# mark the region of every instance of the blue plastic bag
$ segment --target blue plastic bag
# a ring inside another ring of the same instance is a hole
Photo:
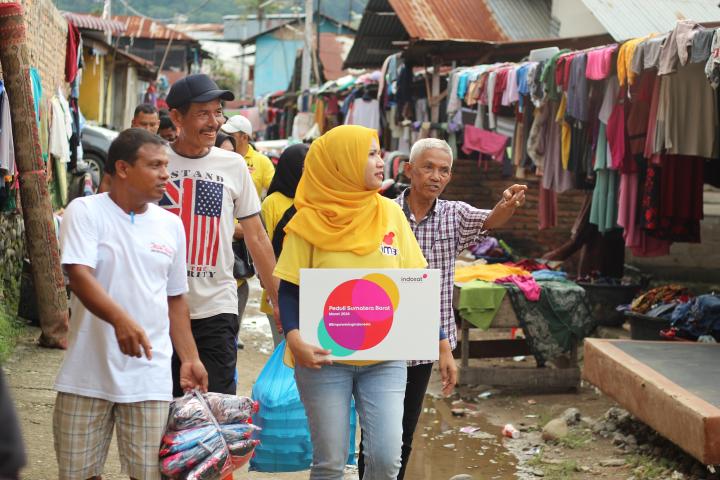
[[[307,418],[294,377],[294,370],[286,365],[283,360],[286,345],[284,340],[278,345],[261,372],[253,387],[252,398],[260,403],[259,412],[253,416],[253,422],[261,429],[252,437],[261,441],[250,461],[250,470],[262,472],[288,472],[306,470],[310,468],[312,460],[312,446]],[[355,464],[355,444],[356,412],[352,401],[349,421],[350,429],[348,464]]]

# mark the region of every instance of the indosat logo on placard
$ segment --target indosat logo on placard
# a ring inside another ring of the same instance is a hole
[[[318,338],[322,347],[331,350],[334,356],[348,356],[359,350],[367,350],[374,347],[384,340],[392,327],[394,316],[400,301],[398,287],[390,277],[376,272],[357,279],[347,281],[337,286],[329,295],[324,305],[323,319],[318,326]],[[416,276],[401,277],[400,282],[421,282],[428,278],[427,273]]]

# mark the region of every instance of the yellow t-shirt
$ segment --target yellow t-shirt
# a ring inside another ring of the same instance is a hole
[[[383,198],[383,201],[388,203],[388,222],[387,229],[382,238],[377,239],[378,248],[369,254],[362,256],[349,252],[336,252],[324,250],[314,246],[292,232],[288,233],[285,238],[282,253],[275,268],[274,275],[285,281],[299,285],[301,268],[376,268],[380,269],[417,268],[425,268],[427,263],[406,218],[399,205],[389,199]]]
[[[274,232],[277,225],[285,213],[293,205],[293,199],[286,196],[279,192],[274,192],[263,200],[261,207],[261,213],[270,241],[272,241]],[[272,315],[273,311],[267,300],[267,292],[263,289],[261,300],[260,309],[264,313]]]
[[[263,192],[267,191],[269,187],[275,172],[275,168],[272,162],[267,156],[263,155],[255,150],[249,144],[248,150],[244,158],[259,197],[262,198]]]

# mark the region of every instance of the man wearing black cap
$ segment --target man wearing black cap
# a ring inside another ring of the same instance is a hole
[[[231,245],[237,218],[259,276],[263,280],[273,304],[277,305],[277,286],[272,277],[275,261],[272,247],[259,217],[260,205],[248,168],[240,155],[214,147],[222,111],[221,100],[234,100],[234,95],[229,91],[220,89],[206,74],[196,74],[185,77],[173,84],[166,98],[173,123],[178,127],[178,138],[168,146],[170,179],[165,196],[159,204],[180,216],[184,224],[187,241],[187,273],[190,291],[187,296],[190,309],[191,325],[201,359],[209,374],[209,391],[236,394],[235,370],[237,355],[236,339],[239,327],[236,283],[233,274],[234,256]],[[179,361],[174,357],[173,370],[176,397],[182,394],[178,381]]]

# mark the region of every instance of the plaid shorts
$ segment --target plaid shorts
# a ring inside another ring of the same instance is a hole
[[[84,479],[102,475],[114,428],[116,425],[118,448],[122,472],[137,480],[160,480],[158,453],[169,410],[169,401],[146,401],[131,403],[116,403],[100,399],[58,392],[53,417],[54,445],[59,468],[59,480]]]

